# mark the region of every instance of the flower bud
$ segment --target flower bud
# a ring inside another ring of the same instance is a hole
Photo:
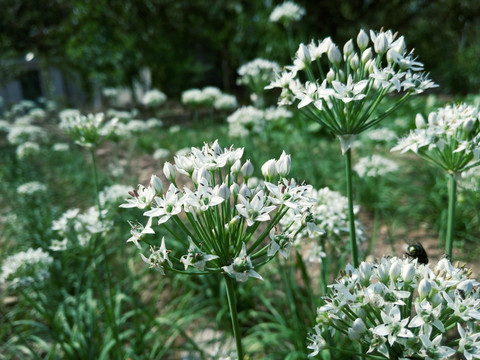
[[[362,51],[367,48],[367,47],[369,43],[369,37],[366,32],[362,29],[357,36],[357,44],[358,46]]]
[[[352,328],[349,328],[348,331],[348,335],[349,339],[355,342],[359,340],[361,338],[361,334],[357,332]]]
[[[428,115],[428,123],[432,125],[437,125],[437,113],[433,112]]]
[[[395,49],[392,48],[387,51],[386,59],[387,57],[387,62],[390,64],[394,63],[399,58],[399,54],[398,53]]]
[[[424,128],[426,125],[425,119],[424,118],[421,114],[417,114],[415,119],[415,123],[417,128],[420,129]]]
[[[430,293],[432,287],[430,281],[424,278],[424,279],[421,280],[418,285],[418,292],[421,300],[425,299]]]
[[[352,327],[352,331],[353,329],[356,333],[361,334],[365,333],[367,329],[366,330],[366,326],[362,318],[358,318],[353,322]]]
[[[394,282],[399,278],[401,274],[402,268],[401,264],[397,261],[398,262],[394,262],[390,268],[389,273],[390,277]]]
[[[335,72],[331,67],[330,70],[327,72],[326,77],[327,81],[330,83],[335,80],[336,76]]]
[[[159,179],[156,175],[152,175],[151,177],[150,184],[154,189],[157,196],[162,194],[163,192],[163,184],[160,178]]]
[[[380,33],[375,40],[374,44],[374,48],[376,53],[381,55],[385,54],[388,49],[389,44],[387,39],[384,33]]]
[[[230,185],[230,189],[231,193],[235,196],[239,194],[240,188],[238,184],[236,183],[232,183],[231,187]]]
[[[473,281],[470,279],[468,279],[461,282],[457,285],[457,290],[460,290],[464,292],[464,294],[468,295],[472,292],[473,288]]]
[[[239,195],[241,195],[245,198],[250,198],[252,195],[252,193],[250,189],[244,184],[240,189],[239,191]]]
[[[435,293],[431,298],[431,301],[432,305],[434,308],[438,306],[443,303],[444,299],[443,298],[439,293]]]
[[[405,41],[404,36],[402,36],[392,44],[392,48],[400,54],[404,54],[406,50],[406,45]]]
[[[253,165],[250,160],[247,160],[243,165],[241,168],[241,171],[244,178],[248,178],[252,176],[254,171],[254,169]]]
[[[370,60],[371,60],[373,56],[372,50],[373,49],[369,48],[362,53],[362,57],[361,58],[363,63],[365,64]]]
[[[261,167],[262,174],[265,178],[269,178],[269,179],[273,178],[277,175],[276,168],[276,163],[275,159],[272,159],[268,161]]]
[[[196,179],[198,184],[203,180],[207,182],[208,183],[210,183],[212,176],[209,170],[204,167],[203,167],[199,169],[196,175]]]
[[[306,65],[309,65],[311,62],[311,57],[308,48],[302,43],[301,43],[297,52],[297,58]]]
[[[331,63],[337,66],[339,65],[342,59],[342,57],[341,53],[339,49],[336,45],[332,44],[329,48],[328,52],[327,53],[328,58]]]
[[[469,119],[465,121],[463,125],[463,130],[466,132],[470,132],[473,128],[474,124],[474,120],[470,119]]]
[[[281,177],[284,177],[288,175],[290,171],[291,163],[291,156],[286,154],[284,150],[279,159],[276,163],[275,165],[276,171]]]
[[[343,83],[345,83],[346,79],[346,77],[344,71],[340,69],[338,73],[338,81],[339,81]]]
[[[238,158],[238,160],[236,160],[234,164],[231,166],[230,171],[232,174],[237,175],[241,170],[241,162]]]
[[[230,198],[231,191],[230,190],[228,186],[224,183],[218,188],[217,195],[226,200]]]
[[[349,63],[350,63],[351,68],[355,71],[359,68],[359,62],[360,62],[359,58],[357,54],[354,54],[350,59]]]
[[[368,284],[368,281],[369,283],[372,272],[372,268],[370,264],[364,261],[360,264],[359,269],[359,276],[361,280],[364,285]]]
[[[402,271],[402,278],[406,284],[409,284],[414,278],[416,272],[415,268],[412,263],[411,265],[410,263],[408,264],[403,266]]]
[[[364,66],[366,71],[369,73],[373,73],[375,68],[375,61],[373,59],[369,59],[365,64]]]
[[[352,39],[351,39],[347,41],[344,46],[343,49],[344,56],[347,58],[353,53],[354,49],[353,43]]]
[[[163,172],[165,176],[169,181],[174,182],[175,182],[176,175],[176,171],[174,166],[169,162],[165,162],[163,168]]]

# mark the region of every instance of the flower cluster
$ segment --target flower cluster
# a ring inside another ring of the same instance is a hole
[[[79,209],[72,209],[68,210],[57,220],[53,221],[52,228],[63,240],[52,240],[50,247],[51,250],[56,251],[63,251],[68,249],[77,247],[84,248],[88,247],[92,245],[92,239],[98,234],[104,234],[113,226],[112,221],[105,219],[108,210],[102,210],[101,214],[96,207],[91,207],[84,212],[82,214]]]
[[[286,25],[294,21],[298,21],[306,14],[305,9],[300,6],[292,1],[285,1],[285,2],[275,7],[270,15],[269,20],[271,22],[280,22]]]
[[[161,105],[166,101],[167,97],[163,92],[157,89],[153,89],[148,91],[143,95],[141,100],[142,104],[143,104],[148,107],[157,107]]]
[[[32,181],[27,183],[22,184],[17,187],[17,193],[20,195],[32,195],[36,193],[42,192],[46,192],[48,187],[44,184],[40,182],[36,181]]]
[[[163,168],[164,177],[172,183],[165,189],[159,177],[153,175],[148,186],[139,185],[121,207],[142,209],[148,219],[145,225],[137,221],[132,223],[131,237],[127,241],[135,244],[142,252],[141,258],[151,267],[163,273],[167,270],[202,273],[221,272],[241,282],[246,281],[248,277],[262,278],[255,270],[271,260],[280,248],[272,252],[271,243],[283,234],[275,227],[289,210],[301,214],[311,203],[311,199],[306,195],[311,187],[287,179],[291,164],[290,156],[283,153],[278,160],[272,159],[266,162],[261,169],[266,182],[253,187],[248,186],[248,180],[252,177],[254,170],[253,164],[248,160],[242,163],[244,149],[222,148],[217,141],[199,148],[192,148],[189,155],[176,155],[174,164],[166,162]],[[163,237],[160,246],[153,236],[156,224],[166,228],[173,238],[169,244]],[[189,179],[180,183],[187,184],[183,189],[177,187],[177,177],[180,173]],[[149,244],[149,256],[143,255],[143,244]],[[171,249],[176,246],[184,247],[183,254]]]
[[[460,188],[463,189],[470,191],[478,192],[480,189],[480,169],[479,167],[475,167],[467,170],[461,173],[461,176],[459,180]]]
[[[443,169],[452,173],[459,173],[467,169],[480,164],[480,114],[476,107],[464,103],[456,105],[449,105],[429,114],[426,122],[422,115],[418,114],[416,118],[416,129],[411,131],[407,137],[400,139],[398,143],[392,150],[403,152],[412,151]]]
[[[227,94],[222,93],[220,89],[211,86],[200,89],[190,89],[183,92],[181,96],[181,100],[184,105],[186,105],[197,108],[203,107],[210,108],[214,108],[218,110],[227,110],[232,109],[237,107],[237,101],[235,96]]]
[[[397,171],[399,167],[395,162],[382,156],[378,155],[371,155],[371,156],[360,158],[357,163],[354,167],[354,169],[360,177],[377,177],[382,176],[389,173]]]
[[[281,222],[282,227],[288,230],[293,241],[294,246],[307,250],[306,254],[308,261],[315,262],[321,262],[322,258],[326,257],[326,252],[330,253],[341,254],[347,245],[349,233],[348,218],[348,199],[340,194],[326,187],[318,190],[312,188],[307,195],[315,201],[308,209],[306,213],[300,214],[289,211]],[[363,228],[359,221],[356,221],[356,238],[358,242],[366,240]],[[306,219],[310,225],[306,227],[302,226]],[[354,211],[356,215],[359,211],[359,207],[355,206]]]
[[[370,36],[362,29],[357,36],[356,43],[351,39],[344,44],[343,53],[330,37],[306,45],[302,43],[296,53],[293,65],[287,67],[266,89],[281,88],[279,105],[286,105],[297,103],[299,108],[309,117],[319,122],[340,138],[343,152],[349,149],[354,136],[375,125],[392,112],[412,95],[420,93],[427,89],[435,86],[422,71],[424,65],[417,61],[412,52],[407,51],[403,35],[398,37],[389,30],[380,32],[370,31]],[[404,94],[395,105],[375,117],[373,111],[387,94],[394,92]]]
[[[471,270],[453,265],[444,257],[432,270],[429,266],[418,264],[416,259],[381,258],[379,263],[362,262],[357,269],[348,264],[342,275],[334,284],[329,286],[329,295],[324,298],[325,304],[317,309],[317,323],[308,348],[312,350],[310,356],[314,356],[329,346],[327,340],[333,335],[348,336],[350,340],[362,347],[362,352],[388,359],[414,358],[419,359],[447,359],[460,352],[469,360],[480,357],[480,345],[478,327],[480,316],[480,298],[478,288],[479,282],[470,278]]]
[[[26,251],[17,253],[6,258],[2,263],[0,275],[0,284],[4,284],[13,289],[20,287],[27,287],[33,284],[37,287],[41,285],[50,275],[48,269],[54,259],[46,252],[39,248],[35,250],[31,248]]]
[[[40,151],[40,147],[38,143],[29,141],[26,141],[18,146],[16,150],[16,154],[18,159],[22,159],[30,157],[39,153]]]
[[[260,58],[258,58],[244,64],[237,70],[239,77],[237,80],[237,85],[244,85],[250,88],[251,91],[255,94],[259,94],[263,92],[264,87],[268,85],[273,79],[276,73],[280,72],[281,68],[279,64],[273,61],[268,60]]]
[[[227,121],[229,125],[229,135],[232,137],[245,137],[254,134],[262,134],[269,125],[273,126],[285,119],[291,118],[293,114],[285,108],[272,106],[264,110],[262,110],[252,106],[243,106],[227,117]]]
[[[108,122],[105,122],[105,115],[102,113],[83,115],[77,110],[68,110],[60,112],[60,128],[78,144],[87,147],[94,147],[98,145],[103,141],[111,134],[115,124],[119,120],[113,119]]]
[[[17,121],[8,128],[7,141],[11,144],[16,145],[20,145],[26,142],[37,142],[45,138],[46,135],[44,130],[40,127],[29,123],[22,123]]]

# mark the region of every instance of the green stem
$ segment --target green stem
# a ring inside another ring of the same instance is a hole
[[[94,186],[96,201],[98,207],[99,213],[100,218],[102,219],[102,213],[101,215],[102,209],[100,201],[99,194],[98,178],[95,153],[95,148],[90,148],[90,151],[92,163],[92,170],[93,174]]]
[[[235,340],[237,352],[238,360],[243,360],[243,353],[242,342],[239,323],[238,320],[238,316],[236,303],[235,292],[232,278],[230,278],[228,274],[224,274],[224,279],[226,287],[227,297],[230,313],[232,324],[233,332]]]
[[[352,260],[352,264],[354,267],[358,267],[358,250],[356,240],[355,225],[355,221],[353,205],[352,175],[351,152],[351,148],[345,153],[345,163],[347,186],[348,208],[349,231],[350,247]]]
[[[455,213],[456,193],[457,184],[454,173],[449,173],[449,180],[448,203],[448,218],[447,223],[446,246],[446,253],[452,262],[453,233]]]

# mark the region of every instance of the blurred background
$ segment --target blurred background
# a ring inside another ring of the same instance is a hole
[[[100,0],[44,0],[40,2],[32,0],[13,1],[0,0],[0,94],[6,102],[17,102],[23,99],[35,100],[41,97],[63,102],[64,106],[101,107],[101,90],[106,87],[132,87],[147,69],[151,86],[160,89],[170,98],[178,97],[182,91],[188,88],[214,85],[241,97],[241,89],[235,85],[236,73],[239,66],[257,57],[261,57],[276,61],[283,65],[289,64],[298,43],[331,36],[339,45],[358,33],[359,29],[391,29],[405,36],[408,48],[413,48],[439,87],[436,92],[449,95],[463,95],[479,92],[480,83],[480,0],[344,0],[340,2],[305,0],[296,2],[306,9],[306,15],[300,21],[292,23],[289,28],[293,35],[293,49],[289,49],[284,27],[267,19],[279,1],[218,0],[214,1],[168,0],[126,0],[122,1]]]

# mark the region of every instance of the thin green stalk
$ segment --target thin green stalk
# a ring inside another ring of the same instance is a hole
[[[358,267],[358,250],[356,240],[355,225],[355,221],[353,205],[352,175],[351,154],[351,148],[345,153],[345,164],[347,184],[348,210],[349,229],[350,247],[351,252],[352,264],[354,267]]]
[[[100,218],[102,218],[102,209],[99,196],[99,192],[98,179],[97,168],[96,164],[95,149],[93,146],[90,150],[91,157],[92,163],[92,170],[93,174],[94,186],[96,202],[98,207],[99,213]]]
[[[235,292],[232,278],[230,278],[228,274],[223,274],[226,287],[227,297],[229,308],[232,324],[233,332],[235,340],[237,352],[238,360],[243,360],[244,358],[243,354],[242,341],[238,319],[238,316],[236,303]]]
[[[452,262],[453,231],[454,225],[455,212],[456,194],[457,182],[455,178],[455,174],[450,172],[449,176],[449,180],[448,203],[448,216],[447,223],[446,246],[446,253]]]

